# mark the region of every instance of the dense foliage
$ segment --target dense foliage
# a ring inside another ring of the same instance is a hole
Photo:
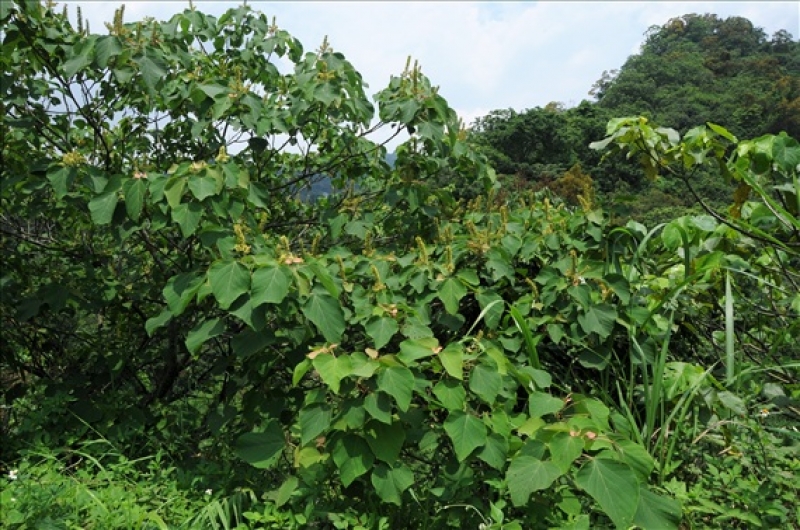
[[[576,163],[590,177],[598,197],[609,208],[620,214],[622,219],[632,218],[649,224],[668,220],[680,214],[700,212],[695,199],[680,186],[666,180],[650,181],[639,170],[616,159],[601,159],[598,153],[587,149],[589,143],[602,137],[606,122],[613,117],[641,115],[683,133],[701,122],[722,123],[739,138],[784,132],[793,137],[800,137],[800,42],[783,30],[768,39],[763,30],[741,17],[720,18],[715,15],[685,15],[649,29],[640,52],[630,57],[618,71],[606,72],[591,91],[597,102],[582,101],[577,107],[565,109],[555,102],[543,108],[495,111],[477,120],[472,129],[474,138],[501,175],[509,175],[518,186],[547,187],[575,203],[574,196],[564,195],[558,182]],[[706,170],[695,175],[695,188],[706,201],[715,206],[724,206],[730,201],[733,190]]]
[[[354,67],[326,41],[312,53],[267,17],[244,6],[214,18],[191,8],[165,22],[124,23],[122,10],[101,36],[36,2],[0,3],[2,83],[2,373],[4,392],[2,521],[5,527],[202,528],[584,528],[773,527],[800,525],[796,502],[798,386],[795,337],[800,335],[798,183],[800,144],[785,133],[743,141],[716,124],[684,132],[656,127],[647,118],[603,119],[588,103],[575,110],[562,132],[563,111],[525,120],[531,134],[550,126],[561,132],[545,144],[531,143],[546,163],[574,165],[557,183],[573,205],[544,191],[501,189],[486,158],[473,148],[456,115],[414,63],[370,99]],[[593,201],[587,174],[572,163],[594,151],[626,152],[651,174],[689,182],[696,171],[709,171],[738,187],[733,207],[650,227],[634,222],[618,227]],[[389,165],[385,146],[370,139],[381,128],[410,133]],[[333,193],[312,199],[306,190],[327,177]],[[602,141],[593,145],[580,119],[597,128]]]

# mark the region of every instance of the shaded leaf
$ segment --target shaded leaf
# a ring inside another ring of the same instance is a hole
[[[212,292],[223,310],[228,309],[234,301],[249,290],[250,284],[250,275],[248,269],[237,261],[232,260],[228,261],[218,261],[211,266],[207,273]]]
[[[302,308],[303,313],[316,327],[322,334],[328,342],[335,343],[340,342],[345,328],[345,324],[344,315],[340,303],[335,299],[327,294],[312,293]]]
[[[240,436],[236,441],[234,451],[237,456],[254,467],[263,469],[271,467],[276,463],[285,447],[285,439],[284,434],[278,422],[270,421],[263,431],[246,433]]]
[[[512,502],[516,506],[526,505],[532,492],[548,489],[558,477],[562,475],[562,471],[552,462],[540,460],[531,456],[523,455],[514,458],[509,466],[506,476],[509,492]]]
[[[452,411],[445,420],[444,429],[452,441],[458,462],[464,462],[475,449],[484,445],[487,439],[487,434],[486,427],[481,420],[473,416],[462,411]]]
[[[639,505],[640,491],[639,483],[633,470],[625,464],[606,459],[592,459],[582,466],[575,476],[575,483],[596,500],[601,508],[612,520],[618,528],[630,528]]]

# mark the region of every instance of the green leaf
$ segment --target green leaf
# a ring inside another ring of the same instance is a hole
[[[96,63],[101,69],[105,69],[108,65],[110,58],[115,56],[122,52],[122,47],[118,37],[111,35],[107,35],[98,37],[95,46],[95,53]]]
[[[368,335],[373,341],[374,348],[379,350],[385,346],[400,329],[395,319],[388,317],[373,317],[365,326],[365,330]]]
[[[546,393],[536,391],[538,392],[532,392],[529,397],[528,406],[530,415],[534,417],[541,417],[549,414],[553,414],[561,410],[565,405],[563,400]]]
[[[368,394],[364,400],[364,408],[371,417],[386,424],[392,423],[392,410],[391,401],[388,395],[383,392],[375,392]]]
[[[275,337],[272,333],[265,331],[258,332],[253,330],[245,329],[231,339],[231,346],[234,353],[240,358],[245,359],[265,349],[266,347],[275,342]],[[310,363],[310,360],[306,359]]]
[[[578,321],[582,329],[587,333],[596,333],[601,339],[605,339],[611,334],[617,317],[617,313],[615,308],[609,304],[598,304],[590,307],[582,314],[578,315]]]
[[[464,349],[463,344],[456,342],[450,344],[439,353],[440,360],[447,373],[451,376],[459,380],[463,380],[463,365]]]
[[[504,310],[503,298],[495,292],[488,291],[490,292],[479,293],[476,297],[482,312],[485,312],[484,320],[488,329],[495,330],[499,324]]]
[[[169,309],[165,309],[158,315],[150,318],[146,321],[145,325],[145,329],[148,335],[152,337],[155,330],[167,324],[173,317],[173,315]]]
[[[669,530],[679,528],[683,516],[681,504],[673,499],[661,496],[650,491],[643,485],[640,489],[640,497],[636,513],[633,520],[634,524],[643,529],[658,529]]]
[[[337,439],[332,450],[332,458],[338,469],[342,483],[346,488],[359,477],[365,474],[374,464],[374,457],[367,443],[359,436],[349,434]]]
[[[466,392],[462,384],[452,380],[447,380],[439,381],[433,388],[434,395],[442,404],[447,410],[463,410],[466,397]]]
[[[482,460],[495,469],[500,470],[504,469],[509,449],[508,439],[496,433],[492,433],[487,437],[485,446],[477,453],[478,458]]]
[[[196,176],[188,179],[188,187],[197,200],[201,201],[208,197],[213,196],[219,193],[218,181],[215,178],[207,176]]]
[[[210,339],[221,334],[225,331],[225,325],[223,320],[219,318],[213,318],[199,324],[188,333],[185,342],[185,344],[190,353],[196,353],[205,342]]]
[[[477,364],[470,373],[469,385],[470,389],[489,405],[493,405],[502,386],[502,378],[495,370],[483,364]]]
[[[313,359],[312,363],[322,379],[331,389],[335,393],[339,392],[341,380],[351,375],[352,371],[352,363],[350,357],[346,355],[335,357],[330,354],[319,354]]]
[[[531,456],[521,455],[514,458],[509,466],[506,476],[509,492],[513,505],[519,507],[527,504],[531,493],[549,488],[556,479],[562,475],[562,471],[552,462],[540,460]]]
[[[377,421],[370,421],[365,429],[366,439],[372,451],[376,458],[391,465],[398,459],[404,442],[406,438],[406,434],[402,423],[398,422],[387,424]]]
[[[650,475],[655,467],[655,461],[645,447],[630,440],[622,439],[617,442],[615,448],[620,457],[621,461],[630,466],[641,480],[645,482],[649,479]]]
[[[264,304],[280,304],[285,298],[289,292],[292,274],[285,266],[277,265],[275,266],[264,267],[255,270],[252,276],[251,298],[253,307]]]
[[[564,473],[568,471],[576,459],[580,457],[584,448],[584,439],[580,436],[573,436],[569,433],[564,432],[560,432],[555,434],[548,444],[553,463]]]
[[[319,404],[304,407],[300,409],[298,416],[298,423],[300,428],[301,440],[301,445],[305,445],[316,438],[330,427],[332,414],[330,408],[327,404]]]
[[[458,462],[464,462],[475,449],[484,445],[487,439],[487,434],[486,427],[481,420],[473,416],[462,411],[451,411],[445,421],[444,429],[452,441]]]
[[[170,207],[175,208],[180,204],[183,193],[186,186],[187,178],[184,176],[172,176],[166,183],[164,187],[164,194]]]
[[[214,263],[207,272],[207,276],[210,282],[212,292],[220,305],[222,309],[228,309],[234,301],[247,292],[250,286],[250,274],[247,268],[239,262],[234,260],[228,261],[219,261]]]
[[[403,341],[400,345],[400,352],[396,357],[406,365],[410,365],[414,363],[419,359],[432,356],[439,347],[438,340],[432,337],[425,337],[417,339]]]
[[[237,456],[254,467],[262,469],[270,468],[277,462],[285,447],[285,439],[283,431],[277,422],[270,421],[263,431],[246,433],[240,436],[236,441],[234,451]]]
[[[76,55],[65,62],[63,64],[64,75],[66,79],[69,79],[79,72],[84,70],[92,64],[92,53],[94,49],[94,45],[86,45],[81,47],[80,52]],[[71,49],[78,49],[77,45]]]
[[[193,202],[180,204],[173,208],[171,214],[173,220],[180,226],[183,237],[188,238],[195,233],[202,218],[203,212],[199,204]]]
[[[303,313],[317,328],[329,343],[340,343],[345,329],[345,324],[344,315],[340,303],[328,294],[324,294],[312,293],[302,308]]]
[[[156,86],[159,82],[167,78],[169,74],[168,67],[163,60],[148,48],[146,54],[133,58],[134,62],[138,64],[142,78],[149,92],[154,95]]]
[[[278,489],[273,496],[270,497],[279,507],[285,505],[291,498],[294,492],[296,491],[299,484],[299,479],[295,476],[289,476]]]
[[[446,279],[438,289],[438,296],[444,304],[446,311],[450,314],[457,314],[458,312],[460,300],[466,295],[467,290],[463,283],[459,279],[452,277]]]
[[[75,175],[75,169],[70,167],[60,166],[56,167],[51,167],[47,173],[47,178],[52,186],[57,199],[61,199],[68,193],[70,184]]]
[[[118,200],[118,194],[116,190],[112,190],[101,194],[95,197],[89,202],[88,206],[91,216],[92,221],[98,225],[105,225],[111,222]]]
[[[376,467],[371,476],[371,481],[376,492],[383,501],[388,503],[392,503],[401,506],[401,494],[414,483],[414,477],[412,471],[403,465],[393,469],[385,464],[381,463]]]
[[[127,214],[131,220],[138,221],[142,211],[144,202],[144,198],[147,190],[147,181],[143,178],[133,178],[124,182],[123,187],[124,197]]]
[[[381,371],[378,376],[377,383],[380,390],[393,397],[399,409],[404,412],[408,410],[411,402],[414,385],[414,374],[407,368],[399,366],[390,366]]]
[[[575,476],[575,483],[583,489],[593,498],[597,501],[601,508],[612,520],[618,528],[629,528],[638,509],[640,496],[640,487],[636,475],[630,467],[625,464],[606,459],[597,458],[589,461],[581,467]]]

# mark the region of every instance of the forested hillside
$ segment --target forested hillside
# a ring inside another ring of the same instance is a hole
[[[673,128],[684,134],[691,127],[709,122],[723,124],[736,136],[751,138],[783,131],[794,137],[800,136],[800,42],[787,31],[779,31],[770,37],[746,19],[737,16],[723,19],[711,14],[701,15],[689,14],[648,29],[641,52],[630,57],[618,70],[604,73],[591,90],[596,102],[584,101],[577,107],[566,109],[556,103],[541,108],[495,111],[475,122],[472,134],[501,174],[514,176],[518,186],[548,187],[573,203],[577,203],[577,191],[589,185],[588,174],[603,204],[620,212],[623,220],[629,216],[645,221],[661,221],[685,211],[698,211],[698,202],[682,183],[672,181],[650,182],[641,172],[617,161],[600,161],[600,154],[589,149],[588,144],[603,137],[608,118],[623,116],[645,116],[661,126]],[[730,200],[733,190],[701,172],[692,180],[696,191],[713,206],[720,207]],[[567,170],[575,164],[580,164],[583,177],[579,184]]]
[[[269,16],[244,4],[217,17],[191,6],[168,20],[126,21],[121,7],[102,35],[45,2],[0,1],[1,156],[0,173],[0,389],[0,527],[11,529],[264,530],[337,529],[631,530],[800,528],[800,360],[800,142],[775,127],[794,126],[796,115],[749,113],[796,106],[796,44],[785,35],[768,40],[742,21],[689,16],[652,31],[642,54],[598,86],[598,103],[492,113],[470,131],[414,61],[371,98],[355,65],[326,42],[312,52]],[[739,91],[737,96],[697,97],[697,112],[718,102],[738,117],[732,125],[686,121],[675,105],[689,85],[664,84],[665,107],[643,109],[647,71],[660,53],[688,60],[697,78]],[[665,223],[626,221],[616,208],[624,188],[640,209],[677,201]],[[773,64],[774,84],[736,80],[753,61]],[[685,215],[686,184],[714,200],[706,213]],[[386,144],[403,130],[410,133],[390,157]],[[330,189],[313,188],[328,176]]]

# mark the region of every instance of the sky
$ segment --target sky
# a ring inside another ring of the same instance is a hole
[[[781,28],[800,39],[800,2],[744,1],[731,2],[653,1],[546,1],[542,2],[420,1],[416,2],[364,1],[284,1],[272,2],[249,0],[247,4],[277,21],[277,25],[299,39],[306,50],[316,50],[326,35],[333,49],[344,54],[365,79],[370,96],[387,86],[391,75],[400,75],[409,55],[421,64],[422,70],[467,124],[493,110],[512,108],[519,111],[559,101],[569,108],[580,103],[605,70],[619,69],[630,55],[637,54],[649,27],[664,25],[669,19],[691,13],[746,17],[770,36]],[[163,21],[188,7],[188,1],[125,1],[125,23],[150,16]],[[120,1],[70,2],[66,2],[72,17],[78,4],[93,33],[106,33],[104,22],[110,22]],[[196,9],[217,16],[242,2],[194,0]]]

